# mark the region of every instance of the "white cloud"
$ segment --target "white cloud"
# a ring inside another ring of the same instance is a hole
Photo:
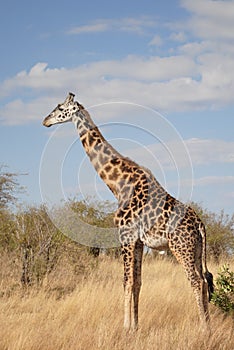
[[[209,139],[198,139],[195,138],[184,141],[189,151],[192,161],[194,165],[208,164],[227,163],[234,163],[234,142],[221,140]]]
[[[71,69],[62,68],[58,69],[50,69],[46,63],[37,63],[29,72],[25,71],[20,72],[15,76],[4,81],[0,86],[0,96],[11,96],[24,89],[29,89],[37,94],[37,99],[43,100],[42,93],[48,101],[47,95],[54,99],[63,98],[67,91],[80,92],[81,101],[87,105],[111,101],[128,101],[142,104],[161,111],[168,111],[191,110],[205,108],[216,108],[233,102],[234,88],[234,61],[232,56],[211,53],[201,55],[195,61],[193,57],[184,54],[166,57],[152,56],[148,58],[133,56],[129,56],[121,60],[95,62],[85,65],[81,65]],[[13,123],[15,119],[15,104],[14,100],[0,109],[0,117]],[[19,106],[18,100],[18,119],[27,122],[25,111],[30,110],[30,106]],[[38,101],[30,101],[31,106]]]
[[[191,165],[189,161],[189,156],[187,150],[182,142],[162,142],[145,146],[141,146],[136,148],[126,150],[125,154],[140,164],[142,164],[156,173],[159,174],[161,173],[165,175],[165,171],[171,170],[180,172],[183,168]]]
[[[234,184],[234,176],[205,176],[207,177],[203,177],[196,179],[195,178],[194,185],[197,186],[202,186],[215,185],[219,185]]]
[[[161,35],[155,35],[149,43],[149,45],[154,46],[161,46],[163,42],[160,36]]]
[[[54,105],[54,106],[58,103],[56,99],[48,97],[42,97],[31,101],[27,103],[20,99],[16,99],[6,104],[0,111],[0,119],[3,124],[12,125],[17,125],[29,123],[35,121],[39,121],[48,114],[50,108]]]
[[[68,91],[79,92],[81,100],[86,106],[98,103],[113,101],[127,101],[144,105],[162,111],[168,111],[191,110],[205,108],[216,108],[233,102],[234,88],[234,60],[230,57],[224,57],[220,54],[207,54],[199,58],[201,62],[195,62],[192,57],[181,55],[166,57],[153,56],[148,58],[129,56],[122,60],[94,62],[87,65],[81,65],[72,69],[61,68],[57,69],[49,69],[46,63],[38,63],[28,72],[24,71],[5,81],[0,86],[0,96],[11,96],[20,90],[21,94],[24,88],[35,92],[39,100],[47,99],[48,95],[55,100],[59,98],[63,101],[64,96]],[[14,100],[0,109],[0,117],[13,123],[15,118],[15,104]],[[17,117],[21,120],[27,122],[25,110],[30,110],[30,105],[37,104],[37,101],[31,101],[27,107],[19,106]]]
[[[78,81],[87,81],[90,85],[90,80],[101,79],[107,82],[116,79],[120,80],[121,79],[125,80],[130,79],[134,81],[142,81],[156,82],[165,80],[169,80],[183,76],[191,76],[196,70],[196,66],[192,59],[182,55],[177,56],[163,57],[154,56],[147,58],[136,56],[128,56],[122,60],[118,60],[95,62],[89,64],[77,66],[75,69],[67,69],[63,68],[57,69],[49,69],[47,63],[40,62],[33,66],[29,72],[24,71],[20,72],[14,77],[7,80],[1,85],[1,92],[10,92],[18,87],[43,88],[59,88],[67,84],[73,84]]]
[[[187,56],[194,57],[198,56],[205,52],[212,52],[216,51],[216,48],[214,47],[214,43],[207,41],[203,40],[205,41],[193,41],[187,42],[184,44],[178,47],[178,51],[183,54]]]
[[[186,24],[187,28],[193,31],[197,35],[202,38],[220,40],[234,40],[234,1],[216,0],[182,0],[181,5],[191,13],[191,17]]]
[[[21,71],[15,76],[4,81],[0,86],[0,96],[7,96],[14,93],[18,89],[27,88],[31,88],[32,90],[49,89],[54,88],[52,89],[57,89],[62,87],[65,80],[70,78],[67,70],[62,68],[60,69],[51,69],[47,68],[47,63],[39,62],[31,68],[29,72],[25,71]]]
[[[94,24],[86,25],[75,27],[74,27],[67,32],[67,34],[78,34],[89,33],[102,32],[108,30],[109,26],[108,23],[96,23]]]
[[[147,16],[143,16],[139,18],[125,18],[118,20],[115,21],[111,20],[115,27],[115,28],[125,32],[133,32],[137,34],[144,34],[147,32],[147,28],[151,28],[155,27],[157,23],[156,20],[151,17]]]
[[[36,118],[36,114],[31,117],[35,105],[39,102],[47,108],[49,99],[62,99],[68,91],[79,92],[81,100],[86,106],[111,101],[128,101],[134,103],[139,103],[161,111],[180,111],[219,108],[233,103],[234,89],[234,49],[229,40],[231,35],[234,37],[234,20],[230,25],[234,7],[233,2],[223,1],[197,0],[199,1],[185,0],[180,3],[191,15],[189,19],[179,26],[175,23],[168,38],[180,44],[174,51],[174,55],[168,54],[162,57],[158,56],[136,56],[130,55],[118,60],[105,60],[77,66],[70,69],[61,67],[52,69],[44,62],[38,62],[28,71],[22,71],[13,77],[6,80],[0,84],[0,94],[2,98],[7,97],[7,104],[0,109],[0,116],[5,122],[14,124],[17,110],[17,121],[26,122]],[[153,17],[143,17],[136,18],[108,19],[100,19],[78,27],[73,27],[68,34],[78,34],[110,30],[134,32],[138,34],[147,34],[158,25]],[[19,99],[19,90],[21,96],[27,95],[28,88],[36,98],[29,103],[23,102],[23,97]],[[164,45],[159,34],[155,34],[150,45]],[[203,32],[199,25],[204,19],[209,28]],[[189,38],[193,32],[193,41]],[[43,109],[39,106],[39,110]]]
[[[191,0],[180,0],[181,6],[185,8],[188,12],[189,17],[181,22],[173,22],[168,24],[168,28],[173,32],[169,35],[171,39],[176,38],[175,30],[178,33],[182,33],[183,45],[178,46],[174,51],[196,58],[208,53],[213,54],[220,53],[220,62],[227,57],[233,61],[234,51],[233,43],[234,39],[234,2],[226,0],[199,0],[195,1]],[[212,55],[210,61],[212,64]]]
[[[156,25],[156,21],[152,17],[146,16],[142,16],[138,18],[131,18],[131,17],[116,19],[98,19],[86,25],[80,26],[76,26],[67,31],[67,34],[72,35],[78,35],[87,33],[91,33],[107,31],[116,31],[131,32],[140,35],[145,34],[148,28],[154,27]]]
[[[177,42],[185,42],[187,38],[185,33],[182,31],[178,31],[180,32],[174,32],[170,34],[170,39]]]
[[[149,167],[154,163],[158,162],[162,167],[168,169],[179,168],[183,168],[184,166],[188,166],[188,161],[185,156],[187,150],[193,166],[202,165],[220,164],[229,163],[229,164],[234,163],[234,142],[221,140],[209,139],[197,139],[193,138],[193,139],[184,140],[184,144],[182,141],[159,143],[152,144],[145,147],[141,147],[126,151],[133,159],[144,159],[145,165]],[[233,180],[234,176],[231,176],[226,178]]]
[[[203,81],[206,83],[207,88],[210,86],[212,89],[217,88],[219,89],[220,87],[224,88],[226,87],[232,89],[234,84],[234,62],[232,57],[223,55],[218,53],[216,54],[212,53],[208,53],[203,55],[199,58],[201,63],[201,72]]]

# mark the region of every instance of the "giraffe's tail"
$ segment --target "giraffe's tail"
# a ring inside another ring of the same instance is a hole
[[[202,264],[203,274],[206,281],[207,281],[208,287],[209,301],[211,301],[212,295],[214,291],[213,275],[212,274],[208,269],[206,263],[206,232],[205,227],[203,223],[200,223],[200,227],[199,228],[202,238]]]
[[[212,295],[214,291],[213,277],[212,273],[207,270],[204,275],[206,280],[208,284],[208,290],[209,298],[209,302],[211,301]]]

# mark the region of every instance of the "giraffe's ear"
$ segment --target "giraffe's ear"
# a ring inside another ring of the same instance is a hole
[[[74,94],[70,92],[69,92],[68,96],[66,97],[68,98],[66,98],[64,103],[69,103],[74,101],[75,94]]]

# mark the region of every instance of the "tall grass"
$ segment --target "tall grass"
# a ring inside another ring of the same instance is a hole
[[[0,350],[51,350],[68,349],[81,350],[102,349],[109,350],[114,349],[119,350],[158,349],[162,350],[177,349],[213,349],[234,349],[234,324],[233,319],[224,316],[214,306],[210,304],[211,320],[211,333],[203,332],[199,327],[199,320],[194,298],[181,266],[166,260],[154,260],[146,259],[143,268],[143,283],[140,300],[139,331],[127,335],[123,329],[123,295],[122,278],[123,270],[121,261],[104,258],[88,276],[78,281],[75,288],[64,294],[58,292],[59,282],[65,286],[71,284],[71,278],[64,273],[51,276],[39,290],[35,288],[23,292],[17,287],[10,293],[3,293],[0,299]],[[5,284],[10,282],[6,279],[2,279],[2,289],[6,288]],[[219,269],[215,265],[210,268],[214,273]]]

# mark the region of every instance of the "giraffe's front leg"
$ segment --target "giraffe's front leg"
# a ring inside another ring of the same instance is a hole
[[[129,245],[131,244],[125,245],[126,244],[122,245],[122,252],[124,264],[124,328],[128,331],[129,331],[131,327],[132,315],[132,299],[133,295],[134,273],[134,244]]]
[[[135,330],[138,328],[138,315],[139,297],[141,286],[141,277],[142,265],[143,247],[143,243],[139,240],[138,240],[135,245],[134,256],[134,279],[133,292],[134,310],[132,326],[132,329]]]
[[[122,251],[124,263],[124,325],[125,330],[136,330],[138,326],[138,311],[139,297],[141,286],[141,271],[143,248],[143,243],[139,240],[131,244],[125,245],[122,246]],[[132,300],[133,302],[133,309],[132,307]],[[132,316],[132,309],[134,314]]]

